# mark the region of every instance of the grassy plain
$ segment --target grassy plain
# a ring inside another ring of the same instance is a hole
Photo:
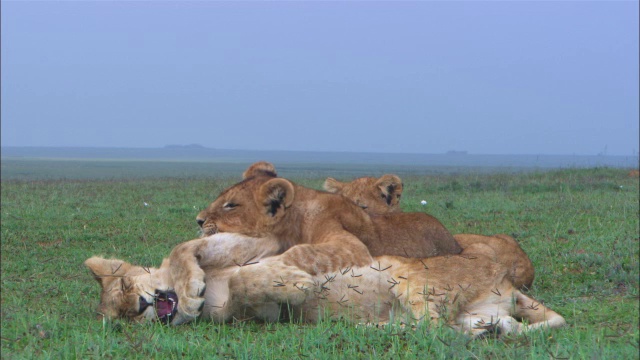
[[[88,257],[98,254],[156,267],[174,245],[197,236],[196,214],[228,186],[237,181],[244,166],[218,167],[207,175],[181,163],[166,163],[164,172],[148,174],[149,163],[103,163],[115,176],[88,176],[79,162],[8,163],[3,160],[1,227],[1,355],[3,359],[67,358],[238,358],[242,359],[425,358],[543,358],[638,359],[639,335],[639,179],[628,177],[628,170],[604,168],[517,172],[482,172],[465,169],[436,169],[419,176],[406,169],[403,202],[404,211],[425,211],[437,217],[454,233],[512,234],[533,260],[537,275],[531,294],[564,316],[570,324],[566,328],[513,337],[471,341],[445,327],[413,330],[355,328],[342,322],[324,322],[317,325],[297,324],[259,324],[241,321],[225,325],[200,322],[174,328],[154,324],[140,325],[117,321],[95,321],[95,308],[99,300],[99,287],[81,263]],[[368,173],[378,175],[388,170],[381,167],[357,168],[351,173],[345,168],[316,168],[288,166],[282,173],[301,184],[318,189],[327,174],[345,180]]]

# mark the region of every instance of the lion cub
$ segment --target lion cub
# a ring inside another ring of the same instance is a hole
[[[275,255],[281,245],[274,239],[254,238],[228,233],[219,233],[211,236],[178,244],[158,269],[131,265],[123,261],[92,257],[84,262],[102,287],[99,311],[103,316],[141,321],[153,320],[176,325],[194,319],[185,310],[202,308],[201,317],[216,322],[253,318],[268,321],[279,321],[283,304],[287,304],[292,320],[316,322],[323,318],[342,319],[358,324],[384,324],[399,321],[415,324],[422,322],[442,323],[475,337],[491,332],[498,334],[517,334],[540,329],[565,326],[563,317],[541,303],[515,289],[508,277],[508,268],[482,255],[468,257],[455,255],[418,259],[389,256],[375,257],[373,264],[312,275],[296,267],[282,264],[282,255]],[[191,300],[180,295],[178,290],[194,286],[201,296],[192,303],[183,303]]]
[[[277,176],[274,166],[266,162],[259,162],[250,166],[243,174],[243,181],[223,191],[217,199],[206,209],[199,213],[196,219],[205,236],[220,232],[233,232],[258,237],[270,236],[280,239],[283,251],[301,252],[307,260],[300,263],[301,267],[315,274],[320,266],[324,270],[368,263],[370,256],[393,255],[419,258],[460,253],[462,249],[450,233],[437,219],[422,213],[405,213],[370,215],[359,206],[341,196],[300,186]]]
[[[324,184],[324,189],[330,192],[342,195],[351,200],[370,214],[384,214],[401,212],[400,201],[403,190],[402,180],[397,175],[387,174],[378,179],[371,177],[364,177],[355,179],[350,182],[341,182],[332,178],[327,178]],[[487,236],[472,234],[457,234],[453,236],[463,249],[461,254],[483,254],[508,266],[511,270],[511,278],[515,287],[521,289],[528,289],[532,286],[535,272],[531,261],[514,238],[504,234],[500,234],[492,236]],[[418,226],[425,226],[423,223]]]

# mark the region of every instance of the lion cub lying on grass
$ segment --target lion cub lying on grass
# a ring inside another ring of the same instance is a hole
[[[492,331],[499,334],[520,333],[545,327],[556,328],[566,324],[563,317],[514,288],[509,278],[509,268],[482,255],[470,256],[453,255],[419,259],[385,256],[375,257],[372,263],[365,266],[344,268],[336,272],[310,274],[294,266],[285,265],[281,260],[279,241],[268,238],[254,238],[232,233],[221,233],[177,245],[158,269],[131,265],[123,261],[93,257],[84,262],[102,287],[99,313],[111,318],[124,318],[137,321],[154,320],[174,324],[180,323],[179,300],[174,290],[179,283],[185,288],[200,292],[200,301],[188,296],[186,307],[202,309],[201,318],[219,322],[251,318],[268,321],[278,321],[282,304],[289,306],[289,315],[295,320],[314,322],[324,318],[341,318],[356,323],[388,323],[392,312],[397,320],[406,322],[441,321],[475,337]],[[179,267],[180,271],[172,271],[172,267]]]
[[[379,178],[363,177],[355,179],[350,182],[342,182],[332,178],[327,178],[323,186],[328,192],[339,194],[352,201],[362,208],[373,217],[382,215],[402,212],[400,205],[400,200],[403,190],[402,180],[395,174],[386,174]],[[528,256],[522,249],[516,240],[510,236],[503,234],[488,236],[473,234],[457,234],[452,236],[462,248],[462,254],[483,254],[490,257],[494,260],[502,263],[510,268],[510,277],[515,287],[522,290],[529,290],[534,282],[535,271],[532,263]]]
[[[371,256],[394,255],[418,258],[460,253],[462,249],[447,229],[436,219],[424,213],[400,213],[371,216],[361,208],[345,197],[301,186],[278,176],[274,166],[267,162],[256,162],[243,173],[243,180],[226,189],[204,210],[199,213],[196,220],[204,235],[211,235],[218,232],[232,232],[257,237],[274,237],[280,240],[285,263],[303,268],[309,272],[336,270],[340,267],[368,264],[371,260]]]

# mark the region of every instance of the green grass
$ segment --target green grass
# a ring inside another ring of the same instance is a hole
[[[404,211],[425,211],[437,217],[454,233],[506,233],[516,237],[536,267],[536,279],[531,294],[564,316],[569,324],[566,328],[515,337],[471,341],[450,329],[424,326],[415,331],[390,328],[384,330],[356,328],[343,322],[324,322],[317,325],[238,322],[231,324],[196,323],[174,328],[154,324],[140,325],[119,321],[95,321],[95,309],[99,299],[99,287],[81,263],[92,255],[114,256],[139,264],[158,265],[174,245],[197,236],[196,214],[239,177],[243,167],[216,168],[215,177],[183,169],[185,165],[167,163],[163,172],[142,174],[150,165],[126,166],[130,178],[82,176],[77,163],[47,162],[34,177],[33,167],[23,167],[23,175],[2,180],[1,251],[1,356],[6,359],[49,358],[263,358],[267,359],[398,358],[596,358],[638,359],[639,335],[639,186],[637,178],[628,178],[626,170],[605,168],[511,173],[483,173],[466,170],[456,172],[435,171],[430,175],[405,175]],[[288,167],[286,176],[299,183],[318,189],[330,169]],[[343,180],[362,175],[368,169],[360,167],[350,174],[346,168],[333,175]],[[67,178],[46,180],[48,167]],[[3,161],[3,172],[16,170]],[[371,169],[371,174],[378,175],[383,169]],[[426,207],[419,204],[422,199],[429,201]],[[112,164],[115,174],[122,169]]]

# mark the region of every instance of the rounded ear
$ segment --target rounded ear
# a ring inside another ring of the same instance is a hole
[[[385,174],[378,179],[375,184],[381,191],[383,195],[385,195],[388,204],[391,204],[392,196],[400,197],[403,191],[403,185],[401,179],[397,175],[391,174]]]
[[[95,279],[98,281],[102,288],[106,287],[113,281],[120,277],[125,275],[132,265],[122,260],[110,259],[106,259],[95,256],[86,260],[84,264],[92,273]]]
[[[331,193],[340,193],[345,185],[345,183],[339,181],[333,178],[329,177],[325,181],[323,185],[324,190]]]
[[[259,205],[263,206],[265,213],[271,217],[279,217],[284,214],[284,210],[290,206],[294,200],[295,192],[293,184],[289,181],[283,178],[274,178],[261,185],[257,193],[255,199]]]
[[[246,179],[250,177],[254,177],[260,175],[264,175],[272,177],[277,177],[277,174],[275,168],[271,163],[265,161],[261,161],[255,163],[251,165],[244,171],[243,175],[243,179]]]

